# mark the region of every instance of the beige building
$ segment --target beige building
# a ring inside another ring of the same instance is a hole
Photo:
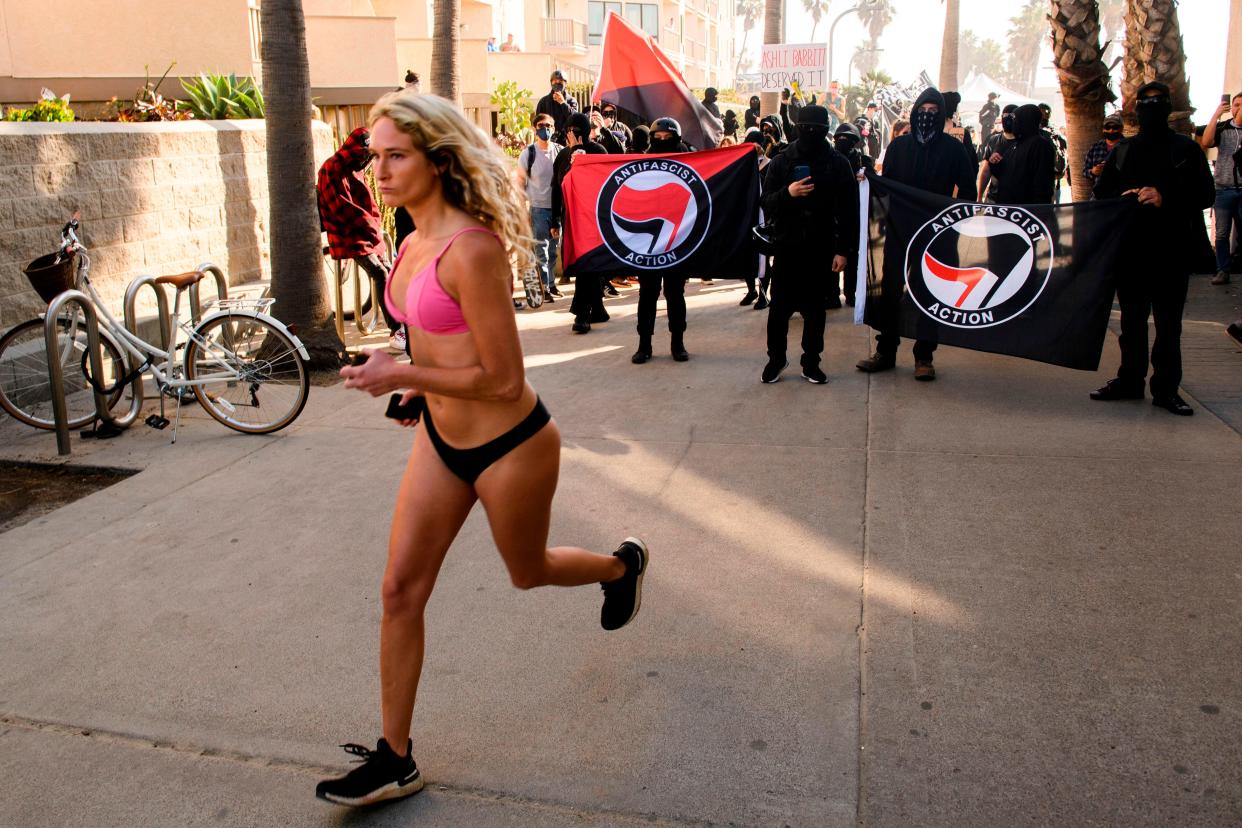
[[[175,77],[210,72],[261,75],[259,0],[40,0],[0,0],[0,104],[35,101],[44,86],[82,103],[130,95],[141,86],[147,69],[158,77],[171,62],[177,63],[161,92],[174,97],[181,92]],[[733,85],[733,0],[681,0],[677,2],[603,2],[599,0],[460,0],[462,105],[485,122],[490,93],[500,81],[514,80],[537,96],[543,95],[552,68],[562,68],[573,82],[588,83],[599,69],[601,36],[608,11],[615,11],[650,33],[681,70],[691,87]],[[313,96],[321,107],[366,105],[400,84],[407,68],[419,73],[425,90],[429,80],[434,0],[304,0]],[[489,37],[500,47],[511,34],[520,51],[488,51]]]

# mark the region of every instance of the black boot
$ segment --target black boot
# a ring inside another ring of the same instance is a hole
[[[684,346],[682,333],[671,333],[671,343],[670,347],[671,353],[675,361],[682,362],[688,361],[689,355]]]
[[[650,335],[640,335],[640,341],[636,351],[632,356],[630,361],[634,364],[643,364],[649,360],[652,356],[652,344]]]
[[[739,303],[739,306],[747,306],[753,303],[758,298],[758,294],[756,290],[750,288]]]

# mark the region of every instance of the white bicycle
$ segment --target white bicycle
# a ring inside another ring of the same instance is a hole
[[[83,311],[72,302],[58,316],[57,356],[62,367],[69,428],[84,428],[97,419],[94,391],[102,393],[110,411],[125,397],[136,412],[142,405],[142,383],[134,380],[149,373],[161,395],[185,402],[190,391],[211,417],[228,427],[244,433],[267,434],[285,427],[301,413],[309,394],[308,354],[294,333],[266,312],[274,299],[216,299],[210,313],[193,325],[180,321],[181,296],[206,276],[202,270],[154,279],[157,285],[169,284],[177,290],[165,350],[149,343],[115,320],[90,281],[90,260],[77,235],[77,216],[63,228],[61,250],[34,262],[25,270],[36,290],[49,302],[66,289],[75,288],[87,294],[98,318],[104,376],[90,376],[86,323]],[[24,321],[0,337],[0,408],[27,425],[45,429],[55,429],[44,317]],[[162,428],[169,422],[152,414],[147,423]]]

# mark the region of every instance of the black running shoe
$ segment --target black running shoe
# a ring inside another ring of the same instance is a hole
[[[761,374],[761,383],[770,384],[779,381],[781,373],[788,365],[788,360],[777,361],[770,359],[764,368]]]
[[[410,752],[411,742],[404,757],[398,757],[391,749],[385,739],[381,738],[374,751],[356,743],[342,745],[346,752],[362,758],[362,764],[342,777],[323,781],[316,786],[316,796],[327,801],[348,806],[363,806],[386,800],[405,797],[416,793],[423,788],[424,782]]]
[[[812,384],[824,384],[828,382],[828,377],[818,366],[812,367],[807,367],[803,366],[802,377]]]
[[[640,538],[630,537],[625,540],[613,554],[625,563],[626,573],[616,580],[600,584],[604,594],[604,602],[601,612],[601,624],[604,629],[610,631],[619,629],[629,623],[638,613],[641,603],[641,590],[643,577],[649,561],[649,552],[644,542]]]

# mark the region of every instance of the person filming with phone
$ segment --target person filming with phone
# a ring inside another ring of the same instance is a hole
[[[548,114],[553,118],[555,131],[553,137],[554,142],[564,145],[564,132],[570,116],[580,110],[577,100],[567,91],[565,75],[558,69],[552,72],[550,78],[550,91],[537,102],[535,115]]]
[[[849,162],[829,142],[829,113],[824,106],[812,105],[801,108],[797,140],[768,164],[765,175],[763,209],[775,224],[772,293],[767,326],[768,362],[761,375],[762,383],[776,383],[787,364],[786,354],[789,320],[796,311],[804,320],[802,339],[802,377],[818,385],[828,381],[820,366],[826,317],[825,304],[831,282],[820,252],[827,249],[832,257],[830,272],[834,276],[845,269],[851,245],[857,246],[859,217],[854,174]]]
[[[1242,229],[1242,92],[1231,96],[1226,93],[1200,139],[1200,145],[1205,149],[1216,148],[1218,152],[1214,172],[1216,195],[1214,205],[1215,245],[1217,272],[1211,281],[1212,285],[1224,285],[1230,282],[1231,247],[1230,240],[1231,229],[1236,224]],[[1228,111],[1232,118],[1220,120]]]

